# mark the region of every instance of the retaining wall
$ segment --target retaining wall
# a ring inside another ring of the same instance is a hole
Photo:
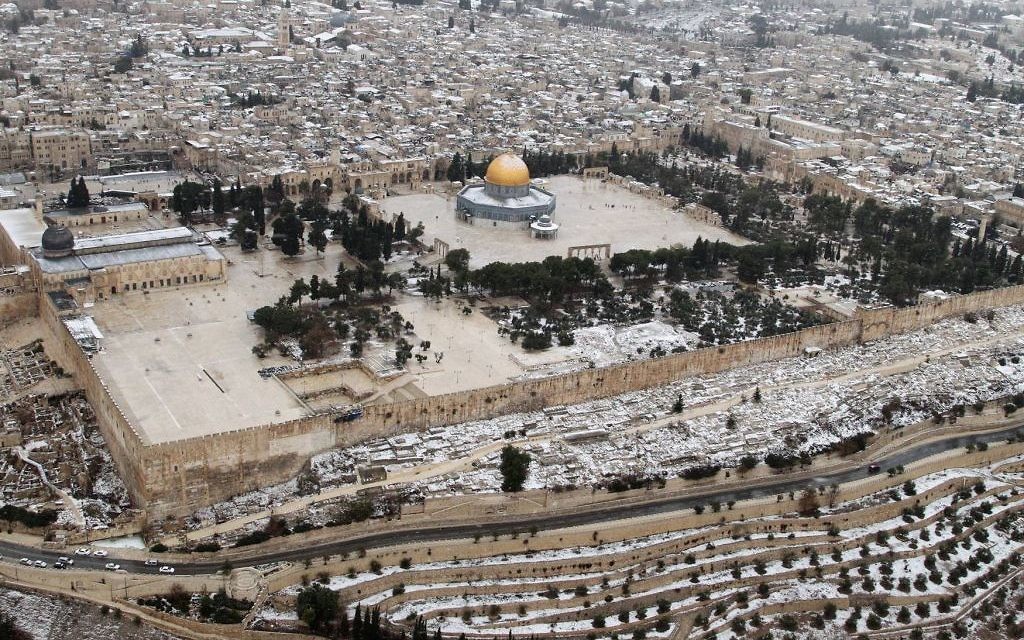
[[[297,473],[312,454],[376,437],[597,399],[662,385],[684,378],[752,364],[800,356],[808,348],[831,349],[874,340],[898,333],[919,329],[949,316],[1024,303],[1024,285],[951,298],[904,309],[885,309],[862,312],[852,320],[813,327],[793,333],[717,347],[711,347],[654,359],[447,394],[366,407],[364,417],[352,422],[335,422],[331,415],[319,414],[290,421],[153,445],[144,444],[44,297],[40,312],[57,338],[55,346],[73,366],[72,371],[96,410],[101,429],[136,503],[147,506],[152,516],[181,515],[250,490],[285,481]]]

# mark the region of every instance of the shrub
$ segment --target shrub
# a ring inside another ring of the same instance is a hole
[[[27,527],[32,528],[40,528],[48,526],[56,522],[58,513],[54,510],[42,510],[38,512],[32,511],[16,506],[7,504],[0,508],[0,519],[9,522],[18,522]]]
[[[214,541],[208,542],[202,542],[196,545],[194,551],[201,553],[214,552],[220,551],[222,547],[218,542]]]

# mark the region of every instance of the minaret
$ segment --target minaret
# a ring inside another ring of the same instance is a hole
[[[282,55],[286,55],[290,44],[290,23],[289,14],[290,2],[286,1],[279,14],[277,26],[277,36],[279,52]]]

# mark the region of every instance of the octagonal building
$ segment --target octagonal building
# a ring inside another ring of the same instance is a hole
[[[555,207],[555,195],[531,184],[529,171],[522,159],[512,154],[506,153],[498,156],[489,164],[483,183],[468,184],[458,193],[456,203],[456,216],[469,223],[481,222],[490,226],[528,229],[531,222],[537,220],[542,216],[553,216]]]

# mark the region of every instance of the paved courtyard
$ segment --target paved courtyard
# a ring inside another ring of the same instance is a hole
[[[229,262],[227,283],[164,290],[100,301],[90,309],[105,337],[103,351],[92,360],[114,396],[147,441],[156,443],[297,418],[310,410],[295,396],[338,384],[329,376],[323,380],[291,380],[289,388],[274,378],[264,379],[257,373],[260,368],[297,363],[274,352],[264,359],[255,358],[250,349],[262,340],[262,331],[247,320],[246,312],[277,301],[298,277],[332,278],[344,254],[340,246],[332,243],[322,258],[309,252],[290,261],[274,250],[243,254],[234,246],[223,250]],[[691,243],[699,236],[742,243],[742,239],[721,228],[700,223],[659,203],[619,187],[571,177],[555,177],[548,186],[558,197],[557,221],[563,225],[559,238],[551,241],[532,240],[523,232],[457,223],[449,199],[426,194],[391,197],[382,203],[388,213],[403,211],[412,223],[424,220],[428,245],[434,236],[470,250],[475,267],[494,260],[540,260],[549,255],[565,255],[568,246],[611,242],[613,251]],[[467,315],[452,301],[427,301],[417,295],[402,294],[391,305],[415,325],[414,346],[427,339],[432,343],[425,362],[409,361],[406,373],[382,385],[370,378],[353,386],[357,393],[374,389],[366,402],[386,402],[504,383],[579,355],[561,347],[530,355],[497,333],[497,326],[477,308]],[[368,344],[367,355],[384,364],[394,358],[393,345]],[[342,393],[312,401],[313,407],[346,402]]]
[[[700,222],[655,200],[631,192],[624,188],[597,180],[585,180],[570,176],[555,176],[544,186],[556,195],[557,203],[554,221],[561,225],[557,239],[539,240],[530,237],[528,231],[493,227],[482,219],[471,225],[457,220],[454,213],[455,198],[439,194],[416,194],[391,197],[381,202],[381,209],[392,215],[402,212],[413,225],[422,220],[425,227],[425,242],[429,246],[436,237],[447,242],[451,249],[465,248],[470,251],[472,267],[478,268],[492,261],[516,262],[541,260],[550,255],[566,256],[569,246],[610,243],[613,253],[639,248],[651,249],[676,244],[692,245],[698,237],[747,245],[746,240],[723,228]]]
[[[259,376],[260,368],[298,363],[275,352],[260,360],[250,350],[262,340],[262,331],[245,317],[247,312],[276,301],[297,277],[332,277],[343,254],[340,245],[331,245],[323,258],[308,254],[286,261],[278,251],[264,251],[243,255],[234,246],[223,250],[229,262],[227,283],[159,290],[99,301],[89,309],[104,335],[103,350],[93,357],[94,366],[109,386],[111,393],[147,441],[157,443],[293,419],[309,411],[295,396],[338,384],[328,378],[293,379],[286,384]],[[383,386],[370,379],[344,380],[358,391],[374,390],[367,402],[385,402],[503,383],[526,372],[526,365],[565,358],[559,349],[530,356],[498,334],[496,325],[478,310],[467,316],[451,301],[432,302],[415,295],[400,295],[392,305],[415,325],[414,346],[424,339],[432,342],[426,363],[408,362],[407,373]],[[394,358],[394,347],[370,343],[366,353],[386,363]],[[306,404],[315,408],[351,400],[341,396],[329,396]],[[438,364],[435,353],[444,353]]]

